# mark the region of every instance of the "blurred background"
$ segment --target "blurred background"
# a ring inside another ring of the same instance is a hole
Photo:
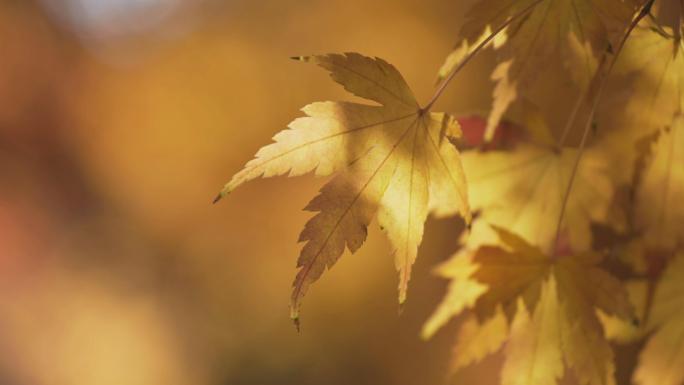
[[[311,101],[344,99],[349,97],[318,68],[289,60],[292,55],[352,51],[381,57],[398,66],[422,103],[432,95],[435,73],[452,46],[469,1],[439,0],[304,0],[300,1],[188,0],[3,0],[0,4],[0,383],[4,385],[343,384],[393,384],[498,383],[497,356],[452,378],[447,375],[455,328],[447,328],[428,343],[419,339],[420,328],[444,293],[446,283],[430,271],[454,250],[461,223],[457,220],[429,221],[405,307],[400,315],[396,303],[396,275],[386,239],[373,226],[366,246],[354,255],[346,255],[308,293],[302,311],[302,332],[298,334],[289,319],[288,302],[299,249],[296,239],[309,215],[301,210],[323,182],[310,176],[295,179],[277,178],[249,183],[216,206],[210,202],[225,181]],[[490,103],[492,55],[486,52],[457,77],[435,109],[461,113],[483,110]]]

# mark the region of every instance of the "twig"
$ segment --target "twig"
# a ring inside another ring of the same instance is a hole
[[[442,94],[450,82],[461,69],[467,65],[469,61],[473,58],[491,41],[502,31],[514,21],[528,13],[538,4],[545,0],[536,0],[527,7],[512,16],[495,30],[472,51],[450,72],[448,76],[441,84],[433,96],[424,108],[422,108],[422,111],[428,111]]]
[[[578,167],[586,147],[586,142],[598,104],[601,98],[605,85],[608,76],[615,64],[627,40],[632,32],[641,20],[648,15],[655,0],[649,0],[642,8],[637,16],[633,19],[619,44],[608,69],[602,73],[600,65],[597,69],[597,76],[601,75],[589,115],[587,119],[576,157],[562,204],[556,228],[556,233],[552,251],[553,255],[555,256],[560,236],[562,223],[566,210],[569,198],[577,173]]]

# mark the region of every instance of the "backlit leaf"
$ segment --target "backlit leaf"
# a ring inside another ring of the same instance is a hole
[[[296,58],[315,63],[329,71],[332,78],[352,94],[376,102],[380,105],[334,102],[313,103],[303,109],[306,117],[295,119],[288,128],[274,137],[275,142],[259,150],[256,155],[223,189],[220,196],[226,195],[243,183],[260,176],[268,177],[282,174],[299,175],[312,171],[321,176],[336,174],[305,209],[318,213],[306,224],[298,240],[305,242],[298,261],[299,271],[293,285],[291,315],[293,319],[298,320],[300,303],[310,284],[337,261],[347,247],[353,253],[365,242],[368,226],[375,216],[392,244],[396,268],[399,272],[399,301],[404,303],[412,266],[422,239],[424,223],[430,211],[440,216],[459,214],[470,220],[465,181],[458,152],[448,139],[462,136],[458,123],[447,114],[427,112],[421,108],[400,73],[391,65],[381,59],[367,57],[353,53]]]

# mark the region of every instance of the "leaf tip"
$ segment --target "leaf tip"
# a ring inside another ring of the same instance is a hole
[[[292,302],[290,306],[290,318],[292,321],[298,333],[300,332],[300,326],[299,307],[298,309],[299,305],[300,304]]]
[[[309,56],[291,56],[290,59],[297,61],[305,62],[309,62],[311,57]]]
[[[215,198],[213,199],[212,204],[215,204],[221,200],[226,194],[222,192],[219,192]]]
[[[467,229],[469,232],[472,228],[472,225],[473,217],[472,213],[469,208],[467,209],[466,210],[464,216],[463,214],[463,219],[465,223]]]
[[[406,282],[400,287],[399,291],[398,304],[398,315],[400,315],[403,313],[407,296],[407,284]]]
[[[421,330],[420,333],[420,338],[424,341],[428,341],[432,336],[433,332],[429,329],[427,324],[425,324]]]

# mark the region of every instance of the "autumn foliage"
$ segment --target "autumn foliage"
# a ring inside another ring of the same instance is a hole
[[[679,0],[644,1],[634,0],[480,0],[470,11],[454,48],[437,74],[439,84],[432,99],[421,106],[397,69],[384,60],[353,53],[306,56],[293,59],[318,65],[351,94],[368,102],[316,102],[303,107],[304,116],[296,119],[225,185],[217,200],[253,178],[312,173],[329,179],[305,209],[314,213],[299,236],[303,245],[291,296],[291,316],[298,325],[301,303],[309,287],[348,250],[353,253],[364,244],[368,227],[375,220],[388,237],[398,276],[399,303],[406,301],[411,274],[428,216],[461,216],[467,227],[459,236],[461,249],[436,271],[450,282],[445,298],[425,324],[422,336],[429,339],[453,317],[464,314],[454,349],[453,370],[468,366],[499,350],[504,350],[501,384],[555,384],[569,373],[577,383],[595,385],[615,384],[614,343],[646,339],[632,380],[642,385],[678,385],[684,383],[684,211],[684,91],[683,3]],[[490,113],[482,117],[462,117],[432,110],[446,86],[458,87],[456,74],[483,50],[494,49],[498,63],[491,71],[495,85]],[[577,101],[574,105],[553,106],[554,95],[544,88],[550,79],[564,79],[574,87]],[[564,115],[560,127],[550,126],[548,116],[560,110]]]

